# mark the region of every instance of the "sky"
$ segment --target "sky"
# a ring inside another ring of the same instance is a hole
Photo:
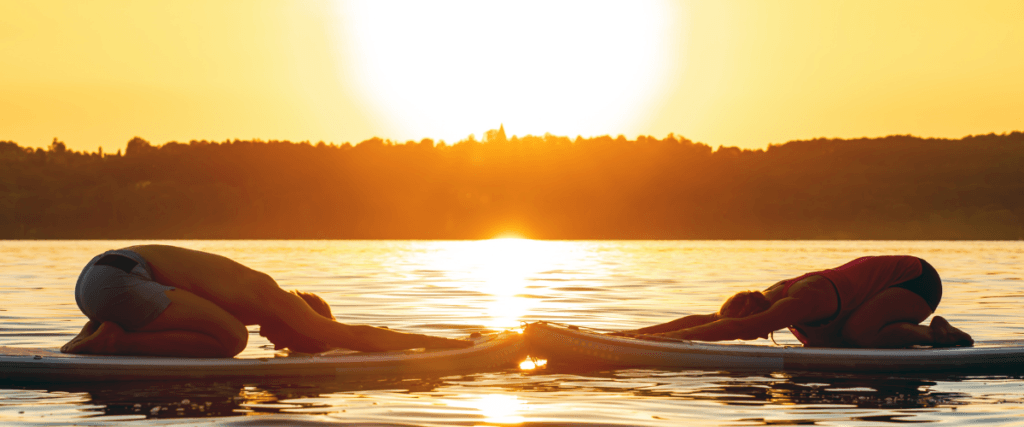
[[[508,134],[664,136],[671,133],[714,146],[761,148],[795,139],[875,137],[896,134],[951,138],[1024,129],[1024,1],[801,1],[791,0],[641,1],[470,1],[186,0],[112,1],[0,0],[0,138],[30,147],[47,147],[55,137],[74,150],[114,152],[136,135],[159,145],[170,141],[248,139],[357,143],[375,136],[400,142],[425,138],[454,142],[504,125]]]

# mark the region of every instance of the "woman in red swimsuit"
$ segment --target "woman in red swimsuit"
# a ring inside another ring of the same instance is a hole
[[[814,272],[776,283],[762,292],[748,291],[738,293],[727,300],[718,312],[708,315],[694,315],[630,332],[664,335],[677,338],[710,341],[765,338],[775,330],[788,327],[805,346],[821,347],[899,348],[917,345],[930,346],[969,346],[974,343],[970,335],[952,326],[943,317],[935,316],[929,326],[920,325],[937,307],[942,295],[941,280],[933,267],[923,260],[912,256],[874,256],[859,258],[837,268]]]

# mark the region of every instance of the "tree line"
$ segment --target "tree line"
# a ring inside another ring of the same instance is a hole
[[[427,140],[398,143],[375,138],[353,145],[279,141],[196,141],[155,145],[137,137],[128,142],[124,155],[72,151],[56,138],[48,149],[30,149],[9,141],[0,142],[0,239],[478,239],[510,234],[539,239],[1024,239],[1024,133],[978,135],[957,139],[927,139],[907,135],[878,138],[800,140],[756,150],[709,146],[672,135],[662,138],[527,136],[506,138],[503,130],[487,132],[481,142],[472,137],[450,145]]]

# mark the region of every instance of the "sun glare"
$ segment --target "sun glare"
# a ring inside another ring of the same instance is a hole
[[[477,410],[481,415],[485,417],[485,422],[492,424],[518,424],[524,422],[524,418],[522,414],[528,409],[527,403],[515,395],[495,394],[478,396],[474,395],[459,396],[463,398],[459,400],[449,400],[445,402],[450,406],[455,407],[468,407]]]
[[[519,365],[520,370],[532,370],[545,367],[547,363],[547,359],[529,359],[522,361]]]
[[[459,0],[439,1],[392,0],[386,1],[345,1],[338,5],[347,67],[354,75],[355,88],[374,110],[375,116],[401,139],[442,138],[452,142],[504,123],[509,134],[601,135],[633,132],[656,105],[675,75],[681,46],[680,15],[672,2],[661,0],[629,2],[594,1],[487,1]]]
[[[540,300],[528,294],[542,291],[530,288],[531,281],[544,272],[572,265],[576,256],[572,244],[565,242],[538,241],[518,238],[501,238],[471,242],[438,242],[436,250],[430,251],[427,263],[440,270],[446,271],[453,280],[470,290],[487,295],[486,300],[477,302],[490,320],[485,326],[496,328],[518,327],[521,320]]]

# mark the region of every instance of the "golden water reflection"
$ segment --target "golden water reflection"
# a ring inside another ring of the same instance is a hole
[[[459,396],[460,400],[448,400],[444,402],[450,407],[475,409],[484,417],[484,422],[495,424],[519,424],[525,421],[523,414],[529,410],[527,403],[518,396],[513,394],[486,394],[482,395],[471,395]]]
[[[547,363],[547,359],[535,359],[537,358],[532,358],[522,361],[519,365],[519,369],[524,371],[528,371],[533,370],[539,368],[544,368]]]
[[[465,290],[486,294],[489,298],[480,306],[484,311],[481,317],[488,319],[484,326],[495,328],[505,328],[518,326],[521,318],[532,309],[547,292],[546,288],[541,286],[530,286],[531,282],[546,274],[559,270],[580,270],[585,255],[579,246],[569,242],[532,240],[516,238],[501,238],[471,242],[438,242],[426,256],[425,264],[436,270],[445,271],[453,282]]]
[[[634,328],[688,314],[715,311],[726,295],[867,255],[902,253],[922,256],[939,269],[945,285],[939,312],[983,341],[1024,339],[1022,272],[1024,245],[1020,242],[841,242],[826,241],[560,242],[554,241],[440,241],[176,241],[171,244],[221,254],[272,275],[284,287],[322,292],[346,321],[393,326],[418,333],[463,334],[484,323],[513,327],[519,318],[567,322],[587,327]],[[779,373],[632,369],[587,372],[564,364],[530,370],[531,359],[519,369],[444,376],[381,376],[275,381],[76,383],[21,388],[8,384],[0,390],[0,425],[106,424],[146,416],[145,424],[295,424],[332,422],[365,425],[506,425],[514,423],[648,426],[793,424],[870,425],[918,422],[945,424],[1001,425],[1024,416],[1024,395],[1020,376],[863,375],[798,372]],[[83,262],[106,249],[126,246],[134,242],[88,241],[0,241],[0,297],[1,345],[56,348],[75,335],[85,320],[70,293]],[[274,357],[263,338],[253,334],[245,357]],[[775,336],[782,343],[795,343],[787,332]],[[449,331],[432,325],[456,325]]]

